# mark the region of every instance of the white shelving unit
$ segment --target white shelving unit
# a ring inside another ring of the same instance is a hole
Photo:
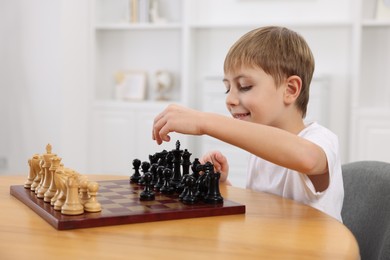
[[[102,171],[119,172],[128,171],[132,158],[160,150],[152,142],[149,134],[154,116],[170,102],[176,102],[196,108],[219,110],[224,101],[224,88],[221,81],[224,58],[230,46],[242,35],[253,28],[272,24],[286,26],[302,34],[310,45],[316,59],[315,79],[325,79],[328,97],[327,126],[339,136],[343,161],[371,158],[390,160],[383,152],[390,144],[390,125],[382,122],[390,122],[390,81],[387,76],[390,66],[390,21],[378,21],[374,17],[377,0],[355,0],[282,1],[188,0],[159,0],[159,14],[167,20],[165,24],[134,24],[123,21],[123,10],[128,0],[91,0],[92,20],[92,74],[91,85],[93,89],[90,156],[91,172]],[[142,70],[148,74],[146,101],[136,102],[117,101],[113,98],[114,73],[120,70]],[[155,102],[154,85],[154,72],[162,69],[169,71],[174,75],[175,87],[168,102]],[[225,144],[207,138],[178,136],[183,145],[193,152],[193,156],[199,156],[207,148],[226,149]],[[244,167],[242,161],[231,159],[231,165],[237,172],[231,175],[236,185],[243,186]],[[208,97],[202,94],[211,77],[216,88],[214,102],[210,103]],[[103,166],[92,162],[106,160],[111,155],[113,149],[118,156],[116,161]],[[221,87],[218,94],[218,81]]]
[[[356,19],[356,38],[358,47],[354,54],[356,65],[354,68],[354,82],[352,90],[350,130],[351,136],[350,140],[349,161],[364,160],[375,160],[390,161],[390,157],[387,150],[390,145],[390,80],[387,75],[390,73],[390,16],[386,19],[376,19],[376,13],[377,1],[371,0],[361,0],[358,12],[358,19]]]
[[[163,70],[169,72],[173,78],[174,86],[171,94],[171,101],[178,102],[184,102],[187,96],[183,87],[183,77],[185,73],[183,69],[183,25],[182,21],[183,5],[180,0],[159,1],[159,15],[166,21],[159,23],[146,23],[130,22],[131,0],[91,0],[91,24],[92,52],[91,57],[93,68],[91,83],[93,96],[92,100],[89,144],[89,172],[107,172],[121,174],[129,174],[131,170],[131,161],[136,158],[147,161],[149,153],[153,153],[163,149],[173,149],[175,144],[171,143],[158,147],[151,139],[151,132],[153,119],[169,102],[156,100],[155,88],[156,82],[155,76],[157,71]],[[115,96],[115,73],[131,71],[144,72],[147,78],[145,86],[146,95],[144,100],[132,101],[117,100]],[[187,146],[187,139],[179,137],[183,148]],[[174,133],[172,139],[179,139]]]

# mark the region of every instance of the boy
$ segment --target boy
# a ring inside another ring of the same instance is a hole
[[[225,60],[223,81],[226,87],[226,105],[233,118],[198,111],[176,105],[170,105],[154,119],[153,138],[159,144],[170,139],[168,133],[173,132],[195,135],[208,135],[246,150],[250,153],[247,181],[247,188],[272,193],[304,203],[322,211],[341,221],[341,211],[344,194],[337,137],[329,130],[314,122],[305,125],[304,121],[309,95],[309,87],[314,69],[314,58],[305,40],[295,32],[283,27],[264,27],[249,32],[240,38],[230,49]],[[221,174],[221,181],[227,181],[228,165],[226,158],[217,150],[204,155],[201,161],[210,161]]]

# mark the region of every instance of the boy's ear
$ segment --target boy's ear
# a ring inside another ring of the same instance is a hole
[[[295,101],[298,97],[301,91],[302,85],[302,81],[300,77],[295,75],[291,76],[286,79],[286,83],[284,96],[284,100],[286,104],[291,104],[295,102]]]

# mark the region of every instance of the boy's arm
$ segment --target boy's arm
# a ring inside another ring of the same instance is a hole
[[[205,120],[204,134],[206,134],[241,148],[255,155],[273,163],[309,175],[315,175],[322,174],[327,172],[327,159],[324,151],[317,145],[305,139],[284,130],[278,128],[260,124],[253,123],[213,114],[206,115],[211,119]]]
[[[310,175],[315,175],[327,173],[327,160],[324,151],[317,145],[301,137],[278,128],[244,121],[216,114],[201,112],[175,105],[171,105],[156,117],[153,128],[153,137],[159,144],[163,141],[169,141],[169,132],[176,132],[184,134],[199,135],[208,135],[241,148],[259,157],[271,162],[296,171]]]

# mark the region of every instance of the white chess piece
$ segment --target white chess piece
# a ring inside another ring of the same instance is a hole
[[[74,173],[68,177],[66,184],[67,186],[67,193],[65,202],[61,209],[61,213],[65,215],[79,215],[83,213],[84,213],[84,208],[80,201],[78,190],[79,186],[78,174]]]
[[[97,192],[99,188],[99,184],[96,182],[90,182],[88,185],[88,190],[90,197],[90,199],[84,205],[84,207],[85,211],[90,212],[98,212],[102,210],[101,205],[97,200]]]
[[[88,180],[84,175],[82,178],[81,176],[80,187],[80,199],[82,204],[84,205],[90,198],[89,194],[88,193]]]

